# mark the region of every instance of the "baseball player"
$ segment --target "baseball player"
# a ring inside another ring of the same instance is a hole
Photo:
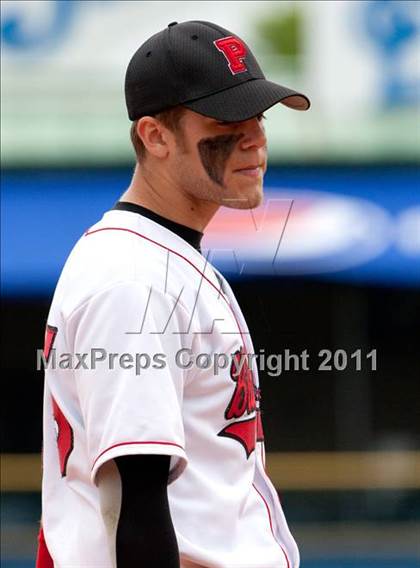
[[[205,228],[220,206],[249,209],[261,204],[263,176],[268,163],[262,113],[277,102],[304,111],[310,106],[306,96],[266,80],[248,46],[239,37],[211,22],[194,21],[172,24],[146,41],[132,57],[126,73],[125,94],[137,162],[131,184],[111,211],[83,235],[69,256],[58,283],[48,318],[44,351],[45,369],[42,523],[39,539],[37,568],[140,568],[298,568],[299,555],[274,488],[265,472],[258,378],[249,331],[229,284],[201,252],[200,243]]]

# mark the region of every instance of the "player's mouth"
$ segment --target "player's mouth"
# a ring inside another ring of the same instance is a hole
[[[239,169],[234,170],[235,173],[237,173],[251,177],[258,177],[262,174],[263,170],[262,165],[252,165]]]

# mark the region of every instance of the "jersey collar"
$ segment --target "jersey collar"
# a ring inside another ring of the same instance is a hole
[[[157,223],[158,223],[176,234],[187,242],[199,252],[201,253],[201,240],[203,236],[203,233],[179,223],[175,222],[164,217],[145,207],[131,202],[119,201],[114,205],[113,210],[128,211],[133,212],[148,218]]]

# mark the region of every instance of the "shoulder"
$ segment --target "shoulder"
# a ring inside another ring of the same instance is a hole
[[[189,304],[194,302],[197,290],[204,284],[203,294],[208,287],[216,291],[218,284],[211,266],[207,263],[206,259],[181,238],[158,224],[137,214],[124,211],[110,211],[96,224],[86,231],[74,247],[62,271],[54,299],[65,307],[64,312],[69,313],[101,291],[128,282],[136,282],[139,286],[151,288],[177,298],[182,294],[183,301]]]

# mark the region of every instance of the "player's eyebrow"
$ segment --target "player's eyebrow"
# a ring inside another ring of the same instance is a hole
[[[216,120],[217,124],[226,125],[236,125],[241,123],[238,121],[217,121]]]
[[[229,125],[234,126],[239,125],[247,121],[215,121],[220,125]],[[251,118],[256,118],[259,120],[265,120],[266,118],[267,117],[263,114],[265,113],[260,113],[260,114]]]

